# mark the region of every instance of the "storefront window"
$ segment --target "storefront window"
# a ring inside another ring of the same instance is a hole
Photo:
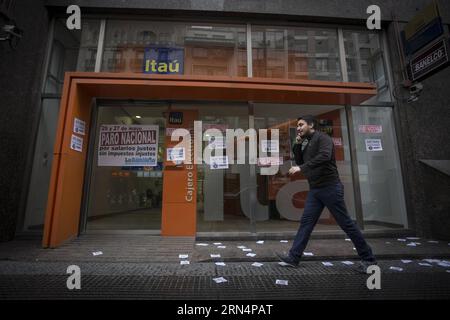
[[[258,190],[258,201],[264,206],[265,212],[259,211],[257,226],[258,232],[283,231],[297,231],[298,223],[302,215],[309,187],[306,179],[302,174],[295,176],[288,176],[288,170],[294,163],[292,151],[292,146],[296,136],[296,126],[298,117],[309,114],[315,115],[319,122],[319,130],[326,133],[332,137],[334,143],[336,162],[341,180],[344,184],[346,205],[351,216],[355,220],[354,196],[348,135],[345,112],[343,107],[335,106],[319,106],[275,104],[255,104],[255,129],[279,129],[279,147],[280,167],[277,175],[260,175],[261,168],[257,168]],[[337,223],[326,208],[318,222],[317,230],[331,230],[338,229]]]
[[[282,28],[274,27],[252,26],[253,77],[279,78],[342,81],[338,51],[337,30],[331,29],[309,28]]]
[[[150,104],[146,106],[129,106],[125,105],[99,106],[95,136],[95,143],[92,153],[92,167],[90,181],[90,187],[87,200],[88,205],[87,214],[87,230],[100,230],[104,229],[113,230],[127,229],[160,230],[161,226],[164,141],[165,133],[165,113],[168,107],[163,104]],[[157,153],[155,153],[153,165],[138,165],[128,166],[122,155],[123,151],[131,152],[132,144],[126,146],[124,141],[112,141],[108,139],[108,130],[117,129],[117,132],[126,133],[130,130],[153,130],[154,127],[157,132],[157,141],[153,141],[150,147],[155,146]],[[103,153],[102,146],[109,150]]]
[[[123,21],[112,20],[107,22],[104,51],[102,65],[102,71],[112,72],[157,73],[196,75],[227,76],[247,76],[246,39],[246,30],[245,26],[207,24],[173,23],[175,22]],[[163,64],[174,63],[172,68]],[[150,64],[145,65],[148,59]],[[179,65],[175,66],[175,60]]]
[[[358,168],[363,210],[364,224],[376,227],[407,227],[406,212],[401,172],[393,120],[392,108],[384,107],[366,107],[358,106],[352,108],[353,126],[356,142]]]

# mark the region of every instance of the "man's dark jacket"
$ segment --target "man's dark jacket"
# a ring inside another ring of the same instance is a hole
[[[294,143],[293,150],[296,164],[301,168],[301,171],[308,180],[310,188],[320,188],[334,184],[339,181],[339,177],[336,165],[334,148],[332,138],[326,134],[319,131],[315,131],[312,135],[303,140],[303,143]]]

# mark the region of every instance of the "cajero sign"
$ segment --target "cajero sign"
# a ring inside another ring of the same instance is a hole
[[[144,61],[143,72],[147,74],[184,74],[184,48],[154,47],[150,48],[146,48],[144,54]]]

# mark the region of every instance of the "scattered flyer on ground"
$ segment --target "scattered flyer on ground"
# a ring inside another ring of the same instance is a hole
[[[223,283],[229,281],[227,280],[226,279],[222,277],[217,277],[219,278],[213,278],[213,280],[217,283]]]
[[[91,253],[93,254],[93,256],[103,255],[103,252],[102,251],[99,251]]]
[[[277,279],[276,282],[277,285],[288,285],[288,280],[281,280]]]
[[[373,151],[381,151],[383,150],[382,147],[381,139],[365,139],[366,151],[372,152]]]
[[[100,125],[98,153],[98,166],[117,166],[121,167],[128,166],[157,166],[158,142],[159,127],[154,125]]]

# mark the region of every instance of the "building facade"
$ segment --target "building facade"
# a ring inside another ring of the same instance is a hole
[[[17,1],[11,14],[24,35],[15,49],[3,45],[2,52],[1,92],[6,112],[2,127],[3,161],[2,172],[2,238],[8,240],[19,234],[42,234],[44,247],[54,247],[83,233],[123,231],[174,236],[184,235],[217,237],[255,235],[259,237],[295,234],[309,186],[303,176],[289,177],[287,173],[292,161],[291,147],[296,135],[296,118],[311,113],[319,119],[319,129],[333,138],[338,168],[345,190],[346,201],[351,217],[368,234],[395,233],[412,230],[420,236],[450,239],[449,179],[447,165],[450,153],[446,138],[450,116],[448,87],[449,69],[445,68],[422,81],[423,91],[418,98],[403,86],[406,75],[400,31],[429,1],[409,1],[407,7],[395,1],[381,1],[382,30],[368,30],[366,25],[368,1],[316,1],[314,5],[306,1],[200,1],[180,2],[135,1],[129,4],[119,1],[47,1]],[[81,6],[81,30],[68,30],[66,8],[73,4]],[[326,210],[318,222],[317,233],[334,234],[340,229]],[[183,148],[170,138],[176,129],[185,129],[190,138],[201,137]],[[240,129],[244,133],[256,132],[257,159],[251,159],[252,139],[244,136],[224,137],[231,132],[237,135]],[[448,44],[449,4],[442,0],[440,15]],[[244,146],[245,155],[241,158],[224,147],[230,140],[233,147]],[[266,175],[267,164],[275,164],[278,170]],[[187,153],[191,145],[195,155],[191,159]],[[203,161],[189,164],[199,154]]]

